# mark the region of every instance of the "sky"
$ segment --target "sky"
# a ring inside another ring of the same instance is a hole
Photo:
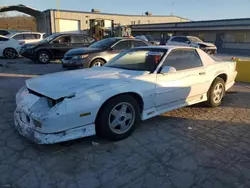
[[[186,18],[194,21],[203,20],[225,19],[236,18],[250,18],[250,0],[0,0],[0,6],[11,5],[23,4],[34,8],[42,11],[48,9],[59,9],[57,8],[68,10],[89,11],[93,8],[99,9],[101,12],[108,13],[114,13],[140,15],[147,11],[152,12],[153,15],[168,15],[172,14]],[[10,13],[7,13],[10,15],[14,15],[18,13]]]

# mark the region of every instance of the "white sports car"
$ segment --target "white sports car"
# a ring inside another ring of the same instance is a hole
[[[186,106],[206,101],[209,106],[216,107],[220,105],[226,90],[233,86],[236,75],[236,62],[219,62],[214,60],[202,50],[189,47],[163,46],[143,47],[131,49],[121,53],[103,67],[95,67],[90,69],[69,71],[50,74],[27,80],[25,85],[16,95],[15,125],[19,132],[24,136],[39,144],[51,144],[80,138],[97,134],[111,140],[117,140],[125,138],[134,130],[136,123],[140,120],[145,120],[169,111]]]

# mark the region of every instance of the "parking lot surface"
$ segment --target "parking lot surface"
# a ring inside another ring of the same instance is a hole
[[[221,107],[213,109],[205,107],[201,104],[173,111],[141,123],[130,137],[118,142],[110,142],[93,137],[86,138],[74,141],[52,145],[36,145],[20,135],[14,128],[13,117],[15,106],[15,95],[19,88],[24,85],[24,81],[30,77],[52,72],[63,71],[60,64],[49,64],[45,65],[35,64],[25,59],[11,60],[0,59],[0,66],[0,188],[19,188],[83,188],[102,187],[113,188],[122,187],[126,188],[136,187],[190,188],[213,188],[243,188],[250,187],[250,85],[238,83],[227,93]]]

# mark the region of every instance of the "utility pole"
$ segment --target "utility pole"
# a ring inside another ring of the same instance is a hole
[[[172,3],[172,10],[171,15],[175,14],[174,13],[174,0]]]
[[[60,0],[56,0],[57,11],[56,12],[56,17],[57,25],[56,32],[60,32]]]

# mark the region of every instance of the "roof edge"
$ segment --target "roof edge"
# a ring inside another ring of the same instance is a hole
[[[81,11],[67,10],[61,9],[58,11],[62,12],[68,12],[83,13],[89,14],[104,15],[113,15],[120,16],[141,17],[150,17],[148,18],[153,17],[174,17],[187,20],[191,20],[183,17],[182,17],[174,15],[149,15],[151,16],[143,15],[135,15],[123,14],[111,13],[107,13],[97,12],[99,13],[85,11]],[[57,9],[47,9],[42,12],[57,11],[59,10]]]

